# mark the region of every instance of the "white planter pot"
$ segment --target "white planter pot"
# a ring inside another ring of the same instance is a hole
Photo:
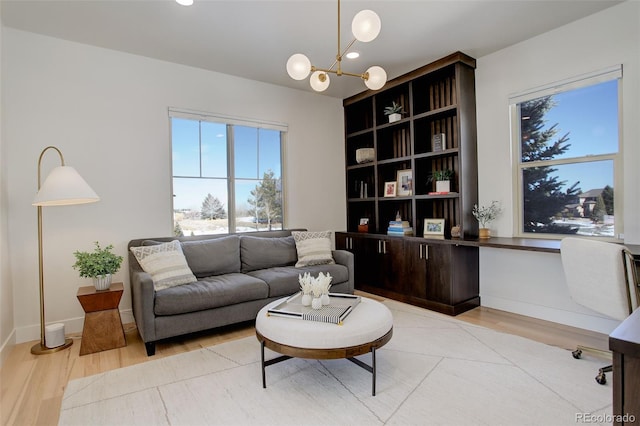
[[[98,276],[93,278],[93,283],[95,288],[99,291],[103,291],[109,289],[110,286],[112,281],[112,275],[110,274],[105,274],[107,275]]]
[[[436,192],[450,192],[450,181],[446,180],[448,181],[436,181]]]
[[[389,118],[389,123],[392,123],[398,121],[402,119],[402,115],[398,113],[393,113],[388,116]]]

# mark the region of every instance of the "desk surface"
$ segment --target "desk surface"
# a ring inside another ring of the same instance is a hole
[[[479,247],[487,247],[511,249],[556,253],[560,253],[560,240],[555,240],[528,238],[493,237],[486,240],[479,240]],[[628,244],[624,244],[636,258],[640,258],[640,245]]]
[[[640,359],[640,309],[635,309],[637,310],[633,313],[614,330],[609,336],[609,347],[612,351],[635,357]]]

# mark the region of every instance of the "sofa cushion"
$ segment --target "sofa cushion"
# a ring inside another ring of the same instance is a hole
[[[158,291],[185,284],[193,283],[197,280],[188,265],[182,251],[181,246],[178,239],[170,242],[153,245],[134,247],[129,248],[144,271],[150,274],[154,284],[154,289]]]
[[[268,237],[240,236],[240,245],[241,271],[246,272],[273,267],[293,265],[297,262],[297,254],[295,241],[292,236],[274,238]]]
[[[182,248],[188,264],[196,277],[201,278],[217,275],[240,272],[240,238],[235,235],[225,237],[194,241],[188,241],[182,242]]]
[[[156,293],[154,311],[156,315],[172,315],[204,310],[218,307],[231,305],[247,301],[263,299],[268,297],[268,287],[264,281],[248,275],[239,273],[234,273],[209,277],[186,286],[175,287]]]
[[[340,283],[349,279],[349,273],[346,266],[337,264],[324,264],[297,268],[295,267],[277,267],[249,272],[248,274],[266,282],[269,288],[269,297],[274,297],[290,295],[298,291],[300,287],[298,279],[299,275],[304,275],[305,272],[309,272],[313,277],[317,277],[319,272],[328,273],[332,276],[332,284]]]
[[[315,232],[309,232],[293,231],[292,234],[295,240],[298,260],[295,266],[298,267],[323,264],[330,264],[334,263],[331,250],[331,231]]]

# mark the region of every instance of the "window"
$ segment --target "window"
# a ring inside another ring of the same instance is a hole
[[[287,126],[271,123],[263,123],[170,110],[172,157],[174,234],[179,235],[195,235],[283,229],[283,202],[282,155]]]
[[[516,234],[520,236],[540,236],[559,238],[567,234],[572,234],[613,239],[622,232],[621,198],[622,192],[616,182],[622,182],[622,175],[619,145],[619,82],[622,76],[621,66],[514,95],[510,98],[513,135],[514,152],[517,157],[517,179]]]

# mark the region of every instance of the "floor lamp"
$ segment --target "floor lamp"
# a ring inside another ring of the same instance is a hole
[[[43,264],[42,223],[42,206],[60,206],[90,203],[99,201],[99,197],[89,186],[73,167],[65,166],[64,158],[60,150],[53,146],[47,146],[41,153],[38,160],[38,191],[31,205],[37,206],[39,278],[40,312],[40,342],[31,347],[31,353],[37,355],[50,353],[65,349],[72,345],[72,339],[65,338],[65,344],[51,348],[46,346],[45,337],[45,316],[44,293]],[[53,169],[41,185],[41,163],[46,152],[51,149],[55,150],[60,158],[61,165]]]

